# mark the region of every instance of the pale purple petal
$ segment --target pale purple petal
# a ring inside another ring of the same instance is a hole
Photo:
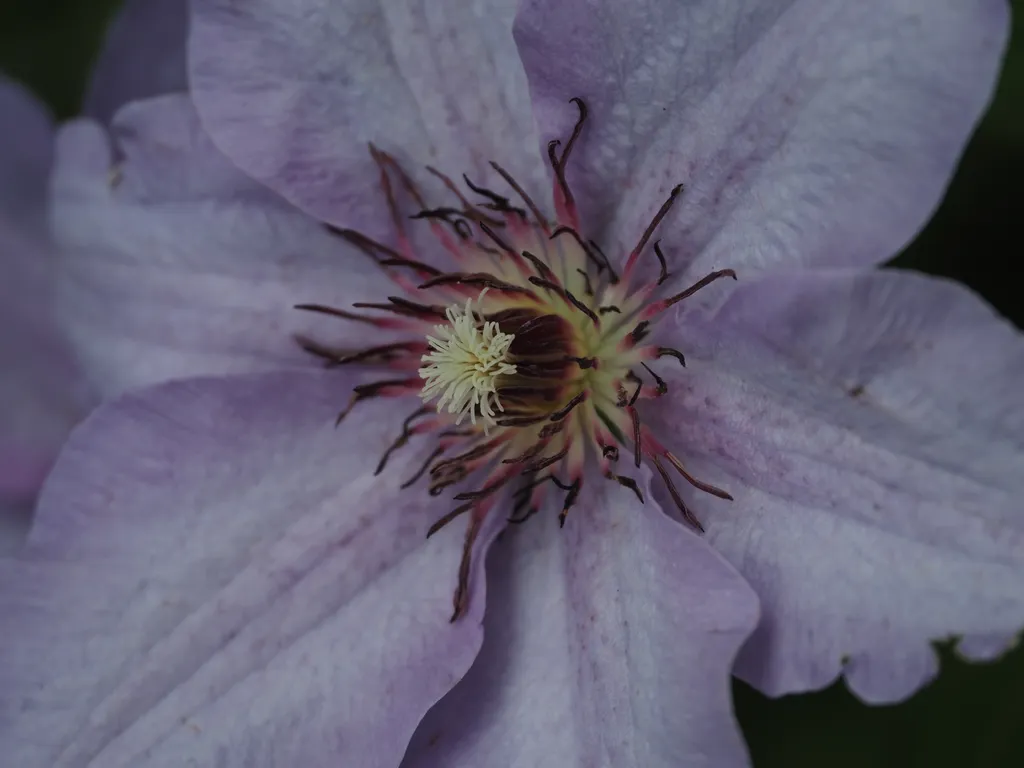
[[[0,212],[0,357],[4,362],[0,375],[0,500],[27,502],[32,499],[69,429],[83,413],[89,399],[79,392],[80,383],[52,316],[53,292],[53,251],[40,233],[23,227]]]
[[[296,212],[293,208],[268,188],[245,175],[217,149],[203,129],[189,97],[185,94],[170,94],[127,104],[117,112],[110,129],[116,149],[116,199],[144,203],[192,203],[200,201],[242,201],[260,204],[284,211]]]
[[[448,624],[463,532],[458,525],[425,541],[435,506],[424,491],[398,489],[429,447],[415,442],[378,477],[372,475],[380,455],[398,432],[404,409],[387,402],[364,403],[336,430],[333,419],[353,380],[343,374],[318,372],[265,374],[169,383],[104,405],[73,434],[46,485],[24,559],[0,561],[0,606],[5,630],[0,671],[0,751],[11,764],[31,768],[63,765],[166,766],[397,765],[420,718],[467,670],[481,643],[482,589],[464,620]]]
[[[127,0],[109,26],[104,46],[95,65],[83,108],[83,114],[104,124],[109,123],[119,108],[130,101],[186,90],[187,86],[185,47],[188,21],[188,0]]]
[[[1021,638],[1019,634],[970,635],[960,639],[956,646],[956,652],[961,656],[972,661],[994,661],[1019,644]]]
[[[909,695],[938,672],[930,641],[961,635],[1010,635],[1024,627],[1024,389],[1024,337],[966,289],[945,280],[892,271],[862,274],[827,271],[820,274],[790,273],[739,286],[714,318],[680,312],[675,342],[687,355],[687,369],[663,367],[670,389],[657,411],[666,422],[665,437],[697,477],[732,492],[735,502],[722,501],[685,486],[684,491],[707,528],[709,541],[742,572],[761,597],[763,620],[740,656],[737,672],[771,696],[826,686],[842,669],[851,688],[867,701],[894,701]]]
[[[0,78],[0,242],[0,388],[0,527],[7,542],[22,534],[26,511],[68,430],[80,414],[82,405],[75,396],[77,378],[52,317],[54,255],[45,232],[45,190],[52,157],[53,129],[45,108],[20,86]]]
[[[869,0],[787,0],[771,2],[644,0],[626,3],[607,0],[526,0],[516,23],[516,38],[526,68],[542,141],[566,136],[577,116],[569,98],[584,97],[590,108],[590,119],[568,165],[568,175],[592,237],[605,237],[606,249],[630,249],[674,185],[684,183],[687,189],[660,229],[667,255],[699,274],[724,265],[764,268],[785,264],[862,265],[886,261],[916,233],[940,198],[966,140],[989,99],[1008,34],[1008,8],[1005,0]]]
[[[438,3],[416,0],[382,3],[371,0],[255,0],[242,4],[226,0],[195,0],[189,48],[191,84],[205,125],[220,148],[248,172],[319,218],[384,236],[391,228],[367,145],[369,141],[399,157],[413,173],[430,163],[457,179],[463,171],[479,179],[496,178],[487,161],[496,160],[528,186],[544,178],[525,79],[510,32],[517,0],[460,0]]]
[[[494,546],[488,565],[489,583],[484,648],[465,679],[428,714],[415,735],[403,767],[477,768],[481,766],[608,766],[641,768],[748,765],[747,754],[730,706],[730,672],[737,650],[757,622],[757,600],[747,583],[703,541],[663,514],[651,499],[642,507],[630,491],[595,480],[559,531],[554,513],[541,515],[522,526],[509,528]]]
[[[94,388],[106,397],[136,386],[195,375],[244,372],[318,364],[297,345],[294,334],[309,335],[324,343],[361,348],[372,342],[374,327],[294,310],[295,303],[322,303],[345,308],[356,300],[386,296],[393,285],[374,263],[328,230],[233,169],[202,134],[187,96],[174,95],[132,104],[118,115],[114,128],[123,160],[115,167],[109,140],[100,127],[89,121],[72,122],[60,131],[52,201],[52,224],[61,247],[59,317]]]

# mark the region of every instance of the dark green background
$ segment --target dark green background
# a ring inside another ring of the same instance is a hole
[[[866,708],[838,684],[825,692],[770,701],[737,682],[736,707],[758,768],[774,766],[933,768],[1024,766],[1024,651],[1022,647],[996,664],[965,664],[945,650],[941,678],[904,705]],[[1024,281],[1020,277],[1024,217],[1021,188],[1024,183],[1024,0],[1014,0],[1014,34],[995,101],[969,147],[946,198],[934,220],[894,263],[956,278],[976,289],[1020,327],[1024,327]],[[120,0],[5,0],[0,15],[0,69],[31,86],[61,118],[74,115],[104,28]]]

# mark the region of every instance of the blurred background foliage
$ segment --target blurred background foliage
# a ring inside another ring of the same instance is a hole
[[[736,709],[758,768],[790,767],[865,768],[1019,768],[1024,765],[1024,644],[994,664],[968,664],[957,658],[949,647],[942,647],[942,674],[938,680],[909,701],[896,706],[869,707],[862,704],[839,683],[820,693],[769,700],[738,681],[735,686]],[[1024,0],[1012,0],[1015,27],[997,94],[966,153],[942,205],[918,238],[892,262],[896,265],[952,277],[972,287],[1020,327],[1024,327],[1024,283],[1019,276],[1024,220],[1021,187],[1024,176]],[[61,119],[74,116],[108,21],[116,11],[121,0],[4,0],[0,13],[0,70],[31,87]]]

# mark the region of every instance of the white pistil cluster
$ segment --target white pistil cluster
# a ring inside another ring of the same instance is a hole
[[[516,367],[505,359],[515,335],[500,332],[496,322],[479,323],[472,309],[473,299],[468,299],[464,311],[458,305],[447,308],[446,315],[450,324],[434,326],[436,336],[427,336],[431,351],[420,359],[428,365],[419,369],[419,374],[426,382],[420,393],[425,402],[442,393],[436,407],[439,412],[447,406],[448,413],[459,414],[456,424],[460,424],[468,413],[473,424],[476,424],[478,412],[485,430],[495,424],[495,410],[504,411],[495,389],[498,376],[516,373]],[[487,289],[476,299],[479,306]]]

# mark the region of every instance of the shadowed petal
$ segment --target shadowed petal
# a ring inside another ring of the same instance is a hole
[[[645,0],[625,4],[608,0],[526,0],[514,27],[543,140],[564,137],[576,117],[569,98],[584,97],[592,115],[569,164],[568,176],[594,237],[604,230],[607,248],[630,248],[675,184],[688,185],[663,227],[667,256],[701,274],[717,267],[807,264],[864,265],[887,260],[915,234],[940,198],[958,156],[991,93],[1008,31],[1008,6],[1003,0],[875,0],[853,3],[842,0],[784,0],[772,2]]]
[[[561,532],[552,513],[541,515],[520,527],[510,527],[494,547],[488,566],[489,584],[484,648],[465,679],[428,714],[415,735],[403,766],[544,768],[558,766],[605,766],[649,768],[684,766],[744,766],[748,758],[731,710],[730,671],[738,648],[757,622],[757,598],[739,575],[699,538],[661,513],[646,491],[647,505],[641,506],[630,491],[596,482],[572,510]]]
[[[374,327],[294,310],[296,303],[322,303],[343,308],[369,296],[386,296],[392,284],[368,258],[231,167],[202,134],[187,97],[175,95],[133,104],[120,112],[114,127],[124,159],[112,176],[112,156],[106,135],[96,124],[81,120],[64,127],[59,136],[57,169],[53,189],[52,223],[61,246],[60,318],[94,387],[103,397],[158,381],[209,373],[245,372],[317,363],[295,343],[294,334],[311,335],[342,348],[362,348],[373,341]]]
[[[188,0],[127,0],[109,27],[104,46],[96,63],[83,107],[83,114],[105,124],[109,122],[120,107],[128,102],[187,89],[185,46],[188,20]]]
[[[241,4],[226,0],[195,0],[189,50],[191,86],[205,125],[220,148],[248,172],[319,218],[341,225],[354,226],[380,238],[392,232],[383,198],[375,187],[377,172],[366,149],[368,141],[399,156],[413,173],[430,163],[456,178],[464,171],[480,180],[496,178],[486,163],[492,159],[502,164],[528,187],[544,178],[523,73],[510,32],[517,0],[461,0],[440,4],[417,0],[382,3],[371,0],[295,0],[285,3],[257,0]]]
[[[660,409],[673,445],[696,476],[730,491],[733,503],[698,494],[691,503],[707,526],[709,541],[743,573],[762,599],[763,621],[739,658],[738,673],[771,695],[824,687],[843,669],[850,687],[867,701],[894,701],[909,695],[936,674],[938,664],[928,641],[955,635],[1008,636],[1024,627],[1024,390],[1024,338],[967,290],[949,281],[885,270],[877,273],[784,274],[738,287],[714,319],[680,314],[678,332],[689,363],[685,372],[664,369],[671,390]]]
[[[0,557],[16,553],[20,550],[25,540],[28,531],[31,518],[31,510],[27,504],[19,504],[7,502],[0,502]]]
[[[425,445],[411,446],[379,478],[372,475],[379,456],[398,431],[403,411],[392,403],[366,403],[335,430],[334,415],[353,379],[334,373],[276,373],[172,383],[123,398],[98,410],[73,434],[46,485],[24,559],[0,561],[0,604],[5,632],[0,669],[0,751],[17,766],[164,766],[397,765],[422,714],[465,673],[481,644],[482,591],[471,603],[470,616],[452,626],[448,622],[461,542],[457,525],[424,542],[432,518],[425,493],[397,488],[421,459]]]
[[[52,119],[45,107],[22,85],[0,76],[0,112],[3,116],[0,126],[0,214],[12,218],[23,226],[27,224],[41,224],[44,220],[42,213],[45,203],[46,181],[52,162],[53,146],[53,134]]]
[[[26,90],[12,82],[0,78],[0,226],[0,380],[0,529],[5,543],[0,548],[8,551],[23,532],[27,510],[61,443],[84,406],[76,397],[77,378],[52,317],[54,254],[45,232],[45,190],[52,159],[53,132],[49,114]]]

